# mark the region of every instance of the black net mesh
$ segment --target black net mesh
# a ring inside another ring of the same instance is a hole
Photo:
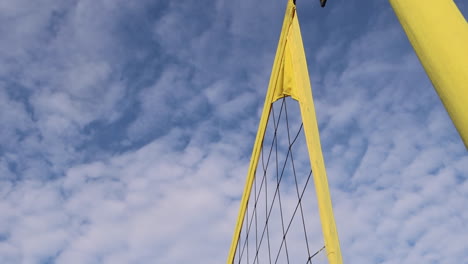
[[[240,236],[235,257],[234,263],[327,263],[320,226],[310,163],[306,145],[298,103],[287,96],[274,103],[270,112],[268,124],[262,145],[262,150]]]

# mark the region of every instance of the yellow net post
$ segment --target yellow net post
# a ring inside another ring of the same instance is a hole
[[[452,0],[389,0],[415,51],[434,87],[457,129],[467,149],[468,147],[468,24]]]

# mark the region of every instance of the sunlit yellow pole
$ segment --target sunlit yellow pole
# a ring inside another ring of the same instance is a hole
[[[451,118],[465,145],[468,150],[468,24],[452,0],[389,0],[417,55]]]

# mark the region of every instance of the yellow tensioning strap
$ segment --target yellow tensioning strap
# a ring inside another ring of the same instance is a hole
[[[468,24],[452,0],[389,0],[416,53],[459,133],[468,150]]]
[[[242,197],[239,213],[229,253],[227,263],[233,263],[253,183],[261,151],[261,147],[268,121],[270,110],[274,101],[286,96],[290,96],[299,102],[300,109],[313,176],[315,186],[327,257],[330,264],[342,264],[342,257],[334,217],[320,141],[318,128],[305,55],[295,6],[292,0],[289,0],[287,7],[276,55],[263,110],[251,158],[246,183]]]

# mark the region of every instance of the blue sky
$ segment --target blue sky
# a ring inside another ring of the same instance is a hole
[[[8,0],[0,2],[0,214],[0,263],[221,263],[225,261],[234,226],[248,164],[283,18],[286,1],[191,1],[55,0]],[[387,1],[358,1],[330,0],[325,9],[319,8],[318,1],[297,0],[299,18],[305,46],[339,235],[345,263],[457,263],[468,258],[468,155],[448,116],[426,76]],[[457,4],[466,17],[468,10],[466,2],[456,0]]]

